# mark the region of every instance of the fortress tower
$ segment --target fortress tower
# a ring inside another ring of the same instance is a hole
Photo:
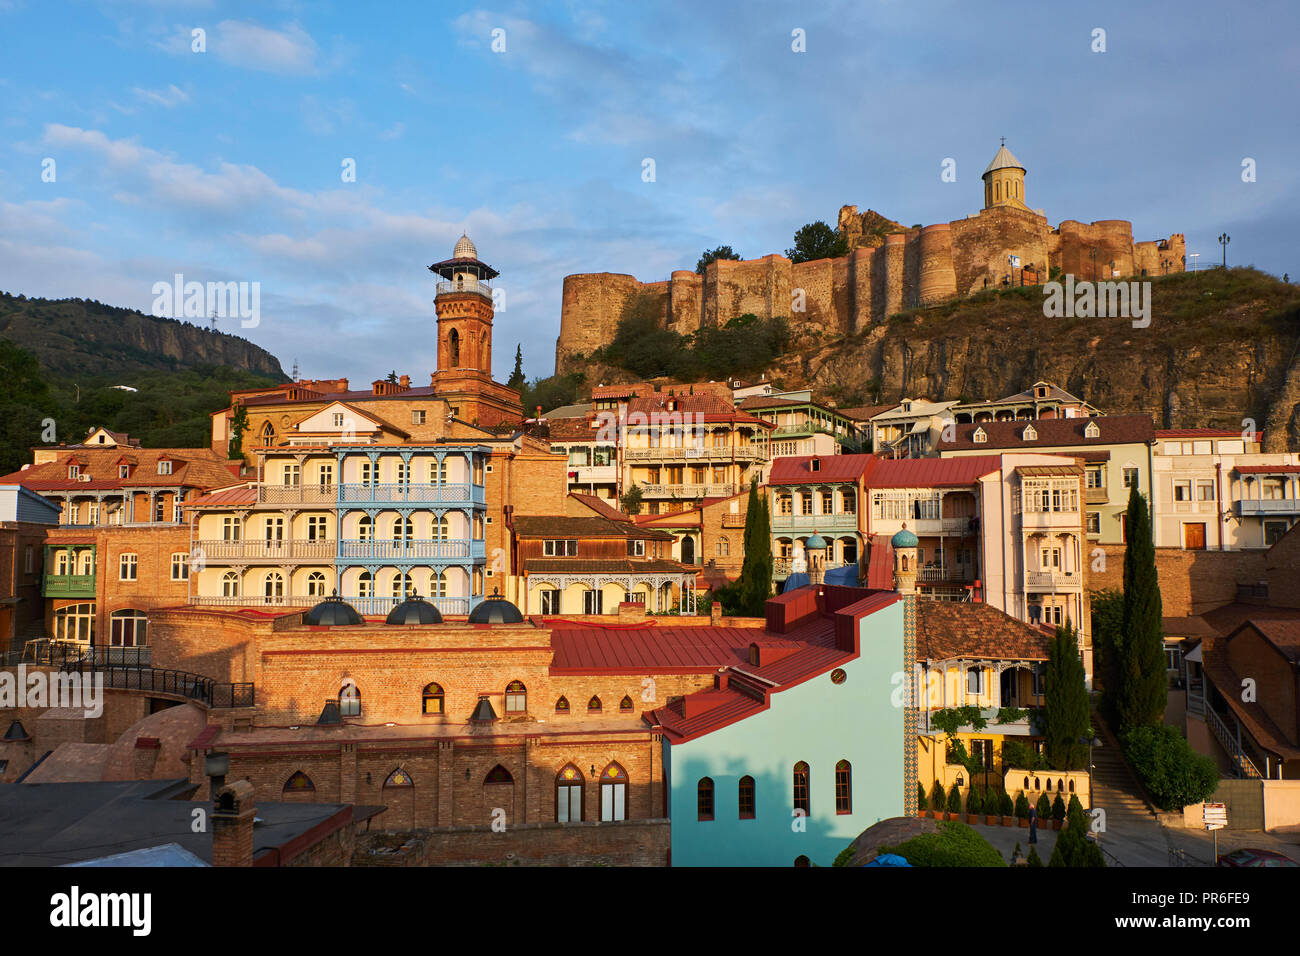
[[[519,393],[495,382],[491,374],[491,343],[494,314],[493,288],[489,283],[499,272],[479,259],[475,245],[464,233],[455,245],[452,257],[429,266],[429,270],[441,278],[436,285],[435,305],[437,317],[437,371],[432,374],[432,384],[438,395],[447,399],[453,416],[484,426],[523,419]]]
[[[989,209],[998,206],[1012,206],[1024,209],[1028,208],[1025,201],[1024,184],[1026,170],[1006,147],[1004,139],[999,149],[982,175],[985,186],[985,195],[984,208]]]

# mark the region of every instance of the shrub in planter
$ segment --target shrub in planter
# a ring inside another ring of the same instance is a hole
[[[947,798],[945,791],[937,777],[933,784],[930,794],[930,802],[931,814],[934,819],[943,819]]]
[[[1043,867],[1043,862],[1037,852],[1037,846],[1031,845],[1026,861],[1026,865],[1030,867]]]
[[[979,817],[982,812],[982,799],[977,787],[972,786],[969,791],[966,802],[966,822],[969,824],[975,824],[981,822]]]
[[[918,780],[917,785],[917,804],[918,816],[925,816],[929,808],[927,795],[924,787]]]
[[[1045,826],[1051,815],[1051,803],[1045,792],[1040,794],[1035,806],[1038,822],[1040,826]]]
[[[985,789],[982,795],[982,804],[986,824],[991,825],[1000,825],[1001,822],[999,812],[1000,804],[996,791],[990,787]]]
[[[1052,812],[1053,829],[1058,830],[1062,828],[1066,813],[1066,809],[1064,801],[1059,792],[1052,804],[1051,814]]]
[[[1007,826],[1013,825],[1013,819],[1016,814],[1015,805],[1007,791],[1001,789],[998,796],[998,807],[1002,820],[1002,825]]]
[[[1018,819],[1019,826],[1022,828],[1028,828],[1029,803],[1025,794],[1022,790],[1016,798],[1014,806],[1015,815]]]
[[[1125,755],[1156,804],[1163,810],[1179,810],[1188,805],[1204,801],[1213,794],[1218,784],[1218,770],[1213,758],[1195,753],[1175,727],[1162,725],[1137,727],[1123,736],[1122,743]]]
[[[1080,825],[1086,830],[1088,827],[1088,816],[1083,809],[1077,795],[1072,794],[1069,801],[1067,809],[1066,818],[1072,826]]]
[[[961,813],[962,809],[961,793],[956,783],[954,783],[949,791],[947,799],[947,804],[948,820],[956,820]]]

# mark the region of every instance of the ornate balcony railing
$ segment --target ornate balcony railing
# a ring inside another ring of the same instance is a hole
[[[809,515],[771,515],[770,523],[773,531],[789,531],[856,530],[858,526],[858,517],[856,513],[849,512],[844,513]]]
[[[765,460],[768,455],[768,446],[751,444],[732,447],[701,446],[689,445],[683,447],[629,448],[625,450],[624,456],[627,461],[658,460],[706,460],[713,461],[748,460]]]
[[[1239,499],[1235,503],[1239,516],[1291,515],[1300,515],[1300,499],[1285,498],[1281,499]]]
[[[450,560],[480,558],[485,556],[485,542],[462,539],[431,540],[411,539],[407,540],[381,539],[344,539],[340,544],[340,554],[344,559],[361,560],[411,561],[422,560]]]
[[[309,540],[291,539],[276,540],[254,539],[237,540],[199,540],[195,545],[206,562],[217,562],[237,560],[291,560],[312,559],[328,562],[336,555],[337,541],[326,539]]]
[[[312,607],[324,599],[319,596],[223,596],[197,595],[189,599],[190,605],[210,607],[234,607],[254,609],[287,609]],[[352,606],[362,615],[374,616],[387,614],[401,599],[395,597],[357,596],[343,596],[343,600]],[[472,604],[481,598],[459,597],[431,597],[420,595],[437,606],[443,614],[460,615],[468,614]]]
[[[493,288],[488,282],[470,277],[466,277],[454,280],[436,283],[436,295],[461,292],[474,292],[489,298],[493,297]]]
[[[1025,585],[1027,590],[1041,590],[1078,589],[1082,587],[1083,576],[1080,572],[1025,571]]]
[[[642,486],[644,496],[652,498],[668,498],[691,499],[706,497],[728,497],[734,492],[730,484],[648,484]]]
[[[333,484],[294,484],[286,485],[265,484],[258,486],[258,503],[280,504],[334,504],[337,499],[337,486]]]
[[[485,486],[466,483],[419,484],[381,483],[377,484],[355,483],[345,483],[340,486],[342,503],[378,502],[382,503],[485,504]]]

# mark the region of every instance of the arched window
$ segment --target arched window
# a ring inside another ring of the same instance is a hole
[[[561,823],[580,822],[584,817],[584,777],[574,764],[568,764],[556,776],[556,820]]]
[[[434,597],[446,597],[448,592],[446,572],[430,573],[430,594]]]
[[[625,695],[620,702],[619,709],[621,713],[629,713],[635,710],[634,704],[630,696]]]
[[[412,519],[408,516],[405,517],[399,516],[393,520],[392,533],[392,537],[395,541],[408,540],[414,538],[414,529]]]
[[[396,768],[388,777],[385,782],[384,787],[403,788],[413,787],[413,780],[409,774],[401,768]]]
[[[263,593],[264,597],[268,602],[277,599],[283,598],[284,590],[284,579],[282,574],[277,571],[272,571],[267,573],[264,579]]]
[[[570,706],[566,697],[562,696],[556,701],[555,708],[556,713],[561,714],[568,714],[570,711]]]
[[[392,597],[398,600],[401,600],[408,596],[413,589],[413,584],[409,572],[397,572],[394,576],[392,584]]]
[[[516,679],[508,684],[505,691],[505,713],[519,715],[527,712],[527,703],[526,686]]]
[[[147,621],[145,613],[139,610],[128,609],[113,612],[110,617],[110,644],[116,647],[137,647],[146,645]]]
[[[222,597],[239,597],[239,573],[232,570],[224,573],[222,577]]]
[[[805,816],[810,815],[810,778],[809,765],[805,762],[801,761],[795,764],[793,771],[793,807],[798,810],[802,810]]]
[[[712,821],[714,817],[714,783],[708,776],[700,779],[697,785],[697,819],[701,821]]]
[[[445,714],[445,696],[443,688],[435,682],[425,686],[422,692],[422,713],[427,714]]]
[[[484,784],[513,784],[513,776],[503,765],[498,764],[489,771],[484,780]]]
[[[458,330],[453,328],[450,332],[448,337],[449,349],[449,367],[454,368],[460,366],[460,336]]]
[[[755,799],[755,782],[753,777],[746,775],[741,778],[738,785],[738,815],[740,819],[754,819],[756,806]]]
[[[306,793],[315,791],[315,787],[311,778],[301,771],[295,771],[287,780],[282,789],[282,794]]]
[[[729,539],[725,536],[720,536],[716,544],[716,556],[723,557],[729,556]]]
[[[275,432],[271,423],[267,420],[264,424],[261,430],[262,443],[265,445],[273,445]]]
[[[626,804],[628,776],[621,766],[612,762],[603,772],[600,779],[601,793],[601,822],[627,820]]]
[[[374,584],[373,579],[373,575],[368,571],[362,571],[358,578],[358,596],[365,598],[372,597]]]
[[[374,526],[373,519],[367,515],[360,518],[358,524],[358,539],[361,541],[369,541],[373,539],[373,530]]]
[[[449,520],[446,514],[436,515],[432,523],[432,535],[435,540],[446,540],[449,536]]]
[[[839,760],[835,768],[835,790],[836,814],[852,814],[852,792],[851,763],[846,760]]]
[[[326,581],[325,576],[322,572],[316,571],[309,573],[306,580],[308,596],[325,596],[325,585]]]
[[[340,717],[359,717],[361,713],[361,700],[359,689],[355,683],[349,682],[341,687],[339,694]]]
[[[53,636],[59,640],[89,644],[94,642],[94,631],[95,615],[94,604],[83,603],[62,607],[53,612]]]
[[[594,696],[589,700],[588,707],[589,713],[600,712],[602,708],[601,702],[599,696]]]
[[[1068,792],[1073,793],[1075,792],[1075,781],[1071,778],[1068,782]]]

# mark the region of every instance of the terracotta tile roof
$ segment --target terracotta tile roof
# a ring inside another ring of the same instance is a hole
[[[996,455],[954,457],[949,459],[929,458],[907,459],[877,459],[875,465],[867,475],[866,483],[869,488],[891,488],[967,487],[974,484],[980,477],[999,470],[1001,466],[1001,457]]]
[[[1050,639],[1045,631],[1011,617],[993,606],[985,603],[961,603],[926,600],[917,600],[917,659],[935,661],[962,658],[1033,660],[1048,660]]]
[[[1300,464],[1294,465],[1237,465],[1233,470],[1240,474],[1289,474],[1300,473]]]
[[[782,485],[856,481],[869,471],[875,457],[868,454],[853,455],[805,456],[780,457],[773,460],[768,485]],[[819,471],[811,471],[810,463],[814,458],[819,459]]]
[[[1200,615],[1201,619],[1213,629],[1216,634],[1225,636],[1233,632],[1243,623],[1247,621],[1258,622],[1271,619],[1280,619],[1284,620],[1300,618],[1300,609],[1241,603],[1233,602]]]
[[[897,403],[892,404],[865,406],[860,406],[838,409],[839,413],[846,417],[861,421],[867,421],[880,414],[891,411],[899,407]]]
[[[1300,663],[1300,610],[1294,618],[1264,619],[1248,621],[1243,627],[1248,626],[1254,627],[1267,641],[1292,663]]]
[[[706,422],[722,421],[756,425],[768,428],[775,427],[772,423],[737,409],[730,401],[713,394],[679,394],[669,395],[665,391],[632,398],[628,404],[628,415],[639,413],[647,415],[668,413],[669,402],[675,402],[675,412],[701,417]]]
[[[1202,667],[1205,675],[1221,692],[1218,696],[1231,710],[1233,714],[1259,745],[1287,760],[1300,758],[1300,750],[1295,741],[1276,724],[1258,701],[1243,702],[1238,692],[1242,685],[1241,679],[1228,663],[1226,641],[1222,638],[1206,638],[1202,643]]]
[[[125,479],[118,478],[118,465],[124,454],[118,446],[80,448],[61,455],[54,461],[33,466],[0,478],[0,482],[15,482],[23,484],[35,491],[80,491],[159,486],[209,488],[229,485],[236,476],[235,465],[207,448],[178,449],[174,448],[152,449],[132,448],[130,454],[136,462]],[[91,476],[89,483],[68,478],[68,465],[74,461],[81,464],[81,474]],[[157,474],[157,463],[165,458],[173,462],[172,474]]]
[[[257,503],[257,488],[247,485],[239,486],[210,492],[193,499],[186,503],[184,507],[188,508],[244,506]]]
[[[1203,618],[1194,616],[1184,617],[1164,617],[1162,621],[1163,631],[1166,636],[1193,638],[1199,638],[1213,636],[1217,633]]]
[[[956,435],[953,441],[940,440],[938,447],[939,452],[970,449],[1013,448],[1018,450],[1056,446],[1095,445],[1109,445],[1152,442],[1156,436],[1151,416],[1139,414],[1090,418],[1073,418],[1025,420],[955,425]],[[1098,438],[1086,438],[1084,432],[1090,423],[1096,423],[1099,430]],[[977,429],[982,429],[987,436],[987,442],[974,443],[970,438]],[[1025,440],[1021,436],[1028,425],[1032,425],[1038,436],[1036,440]]]
[[[585,417],[547,419],[548,434],[550,442],[561,441],[596,441],[601,431],[599,427],[593,427],[591,421]]]
[[[600,498],[596,496],[573,492],[570,496],[593,510],[599,515],[617,521],[632,521],[631,517],[623,513]]]
[[[1156,429],[1155,434],[1157,438],[1240,438],[1244,436],[1241,430],[1205,428],[1184,428],[1182,429]],[[1262,432],[1254,432],[1252,440],[1262,440]]]
[[[614,574],[625,575],[648,574],[683,574],[689,571],[679,562],[663,559],[585,559],[580,557],[564,558],[539,558],[528,558],[523,561],[524,569],[530,573],[583,574]]]
[[[624,516],[618,521],[603,516],[575,517],[564,515],[528,515],[514,517],[513,524],[516,535],[526,537],[556,538],[615,537],[655,540],[672,540],[672,536],[664,532],[639,527]]]

